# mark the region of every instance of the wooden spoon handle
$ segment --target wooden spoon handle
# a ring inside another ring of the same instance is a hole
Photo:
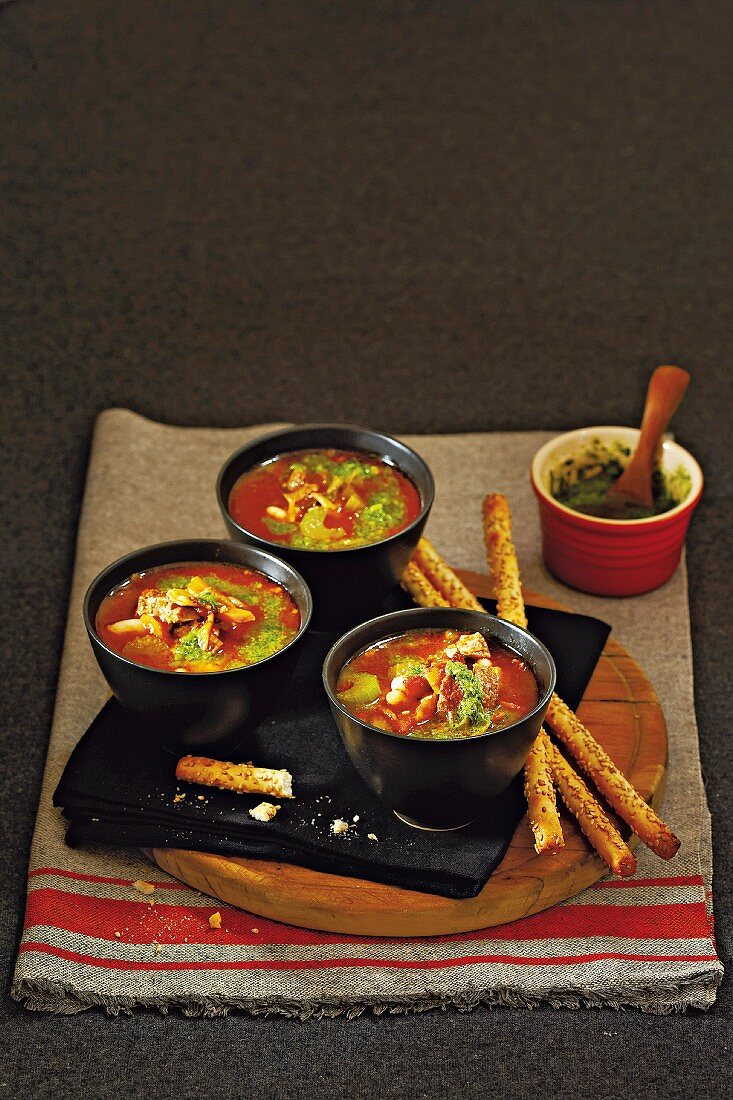
[[[689,372],[675,366],[661,366],[654,371],[649,383],[638,443],[626,469],[611,487],[608,494],[609,499],[622,498],[649,506],[653,504],[652,489],[652,468],[658,445],[688,386],[690,379]]]
[[[653,373],[649,383],[642,421],[639,439],[635,453],[635,457],[640,454],[653,458],[660,440],[678,407],[690,381],[690,374],[683,369],[675,366],[659,366]]]

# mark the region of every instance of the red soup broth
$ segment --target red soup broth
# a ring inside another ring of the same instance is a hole
[[[282,649],[296,636],[300,627],[300,614],[294,600],[284,587],[258,571],[228,564],[204,562],[187,562],[151,569],[134,575],[111,591],[101,602],[95,624],[98,636],[105,645],[130,661],[164,671],[205,673],[223,671],[258,663]]]
[[[407,476],[376,454],[367,452],[325,449],[288,452],[252,467],[237,480],[230,494],[228,505],[231,516],[243,528],[263,539],[302,549],[334,550],[351,548],[382,541],[409,526],[421,512],[421,500],[417,489]]]
[[[471,713],[471,700],[475,705],[479,690],[467,676],[475,677],[476,662],[452,662],[445,657],[445,650],[455,646],[458,639],[468,637],[454,630],[413,630],[384,640],[364,650],[346,662],[337,679],[337,699],[356,718],[376,727],[407,736],[439,740],[474,736],[501,729],[519,720],[534,710],[539,700],[538,683],[529,665],[513,651],[492,639],[487,639],[491,681],[496,689],[490,705],[474,706],[469,721],[460,708],[462,686],[469,685],[466,709]],[[448,694],[440,678],[452,670],[457,676],[459,694],[451,701],[459,710],[449,715],[438,711],[437,706]],[[397,677],[402,677],[405,698],[395,703],[387,700]],[[426,688],[426,677],[432,677],[432,687]],[[466,671],[455,670],[456,663]]]

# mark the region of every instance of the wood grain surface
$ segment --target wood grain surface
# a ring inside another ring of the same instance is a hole
[[[358,879],[323,873],[288,864],[173,849],[155,849],[148,853],[160,868],[205,894],[260,916],[302,927],[353,934],[381,936],[425,936],[449,934],[493,926],[534,914],[583,891],[606,874],[606,867],[589,846],[571,817],[563,811],[562,820],[567,846],[559,854],[537,856],[526,817],[520,823],[504,858],[476,898],[455,900]],[[641,794],[658,809],[663,796],[666,775],[667,737],[662,708],[645,674],[619,644],[609,638],[577,713]],[[476,594],[491,596],[488,576],[462,571],[461,576]],[[558,608],[557,603],[527,591],[527,603]]]

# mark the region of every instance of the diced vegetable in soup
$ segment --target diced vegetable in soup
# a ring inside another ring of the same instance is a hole
[[[376,454],[329,449],[291,452],[261,463],[244,473],[235,483],[228,502],[231,515],[237,523],[259,537],[298,548],[325,550],[337,550],[379,542],[404,529],[417,518],[422,508],[419,493],[409,478]]]
[[[539,697],[537,682],[529,666],[516,654],[493,640],[487,641],[481,633],[461,634],[457,631],[408,631],[387,639],[357,654],[345,664],[338,678],[337,697],[342,706],[359,719],[379,728],[404,735],[437,740],[473,736],[500,729],[519,720],[535,708]]]
[[[108,647],[133,662],[166,671],[199,673],[224,671],[257,663],[281,650],[295,637],[300,627],[300,615],[294,600],[282,586],[257,571],[234,565],[202,562],[177,564],[153,569],[135,575],[109,593],[100,604],[96,622],[97,635]]]

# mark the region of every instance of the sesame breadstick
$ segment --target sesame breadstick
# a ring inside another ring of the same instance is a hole
[[[258,793],[270,795],[279,798],[292,798],[292,775],[285,769],[278,770],[255,767],[250,764],[240,764],[187,755],[179,759],[176,768],[176,778],[183,781],[230,790],[237,793]]]
[[[614,874],[621,877],[629,877],[636,872],[636,859],[583,781],[575,772],[552,742],[547,738],[547,753],[554,780],[568,809],[575,817],[581,829],[593,847]]]
[[[663,859],[670,859],[677,853],[681,842],[618,769],[607,754],[577,717],[557,695],[553,695],[545,718],[557,737],[566,747],[585,773],[592,779],[599,791],[618,815],[622,818],[648,847]]]
[[[497,601],[497,614],[523,628],[528,627],[521,587],[520,573],[515,550],[512,540],[511,515],[507,499],[502,494],[488,494],[483,503],[484,537],[490,570],[494,584],[494,591]]]
[[[565,845],[557,808],[554,786],[547,759],[545,745],[548,736],[542,730],[525,765],[525,795],[527,799],[530,823],[535,839],[535,848],[538,853],[559,851]],[[453,572],[428,540],[421,538],[411,566],[415,566],[413,578],[419,574],[424,582],[435,585],[434,591],[446,598],[451,606],[484,610],[473,595]],[[422,593],[415,594],[416,601],[421,602]]]
[[[429,540],[423,537],[419,541],[413,560],[434,587],[448,602],[452,606],[484,612],[484,608],[478,600],[463,583],[445,561]]]
[[[554,733],[566,746],[579,765],[593,781],[615,811],[651,850],[664,859],[673,858],[680,846],[680,841],[638,793],[576,716],[557,694],[553,694],[545,719]],[[494,577],[499,616],[526,627],[526,619],[515,550],[511,537],[511,519],[508,501],[501,494],[491,494],[483,501],[484,533],[490,568]]]
[[[512,538],[511,515],[507,498],[500,494],[488,494],[483,501],[483,530],[488,562],[497,601],[497,615],[526,629],[527,622],[518,562]],[[537,852],[556,851],[565,844],[558,815],[554,786],[549,770],[549,739],[542,729],[525,764],[525,795],[528,805],[528,814]]]
[[[539,854],[556,852],[566,846],[558,813],[553,778],[549,762],[549,740],[545,731],[541,729],[525,764],[524,773],[524,791],[528,806],[529,819],[534,838],[535,851]]]
[[[450,606],[448,602],[430,582],[412,559],[403,572],[401,580],[402,587],[408,592],[419,606],[426,607],[446,607]]]

